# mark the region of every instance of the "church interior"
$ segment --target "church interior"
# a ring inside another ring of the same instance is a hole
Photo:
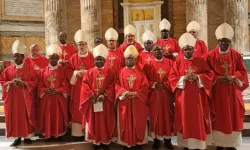
[[[186,32],[186,25],[191,21],[195,20],[200,23],[201,29],[198,35],[200,39],[204,40],[210,50],[216,47],[217,43],[215,35],[215,31],[218,26],[224,22],[229,23],[235,31],[235,35],[232,41],[232,46],[241,53],[250,78],[250,49],[249,45],[250,41],[250,0],[31,0],[0,0],[0,61],[2,66],[4,61],[11,61],[12,57],[11,47],[13,42],[18,39],[24,43],[28,47],[33,44],[38,44],[41,48],[43,54],[47,46],[53,43],[58,43],[59,39],[59,32],[64,31],[67,33],[67,41],[75,46],[74,35],[78,29],[82,29],[88,37],[89,48],[94,48],[94,38],[101,38],[106,45],[105,37],[105,33],[108,28],[113,27],[119,33],[118,45],[124,41],[124,27],[128,24],[132,24],[137,28],[136,36],[136,40],[142,43],[141,37],[145,30],[149,29],[158,37],[160,37],[160,32],[158,26],[161,20],[164,18],[168,19],[171,24],[170,35],[177,40],[182,34]],[[61,144],[56,143],[50,144],[45,144],[39,141],[31,146],[21,145],[16,149],[44,149],[48,150],[53,149],[67,150],[90,149],[91,145],[87,142],[69,143],[66,142]],[[249,88],[243,92],[244,103],[246,110],[244,122],[244,128],[242,132],[243,139],[243,143],[239,150],[245,150],[250,149],[250,90]],[[5,139],[5,120],[3,103],[0,99],[0,149],[11,149],[9,146],[11,139]],[[111,149],[118,149],[117,145],[113,145]],[[151,142],[146,149],[151,149]],[[210,145],[208,149],[216,149]],[[27,50],[27,55],[30,53]],[[174,143],[176,146],[176,139]]]

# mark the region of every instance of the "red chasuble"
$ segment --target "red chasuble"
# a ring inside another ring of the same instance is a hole
[[[178,57],[174,63],[169,75],[169,79],[170,85],[172,89],[175,93],[175,122],[174,120],[175,127],[174,132],[181,132],[183,137],[181,138],[186,139],[193,138],[199,140],[206,141],[206,135],[210,134],[209,111],[209,100],[208,98],[211,86],[212,86],[213,73],[206,63],[202,58],[192,58],[191,60],[187,60],[182,57]],[[186,81],[180,82],[180,79],[188,73],[192,73],[193,72],[200,77],[200,83],[197,81]],[[202,81],[203,86],[200,85]]]
[[[7,68],[2,72],[1,77],[1,82],[3,89],[3,96],[2,98],[4,102],[4,109],[6,125],[6,136],[9,137],[26,137],[30,134],[34,132],[34,130],[37,126],[37,123],[35,119],[35,115],[34,96],[33,94],[35,90],[35,88],[37,84],[37,73],[32,69],[28,63],[24,63],[24,64],[22,68],[16,68],[16,65],[12,65]],[[19,79],[23,81],[24,81],[28,88],[21,87],[9,86],[9,83],[15,79]]]
[[[158,40],[153,44],[161,46],[163,48],[163,52],[167,52],[172,54],[177,53],[175,54],[179,54],[181,50],[179,46],[178,47],[178,42],[174,39],[170,37],[166,39],[160,39]],[[174,60],[176,59],[173,57],[169,59]]]
[[[118,118],[118,143],[128,146],[134,146],[144,141],[147,124],[148,109],[147,105],[148,101],[148,89],[149,85],[145,75],[136,68],[129,68],[125,67],[119,72],[119,76],[117,80],[115,89],[116,91],[116,99]],[[126,91],[132,92],[136,92],[138,95],[134,98],[125,98],[124,95]]]
[[[115,97],[114,82],[114,75],[111,70],[107,68],[99,69],[95,67],[87,71],[83,79],[81,94],[80,111],[84,116],[84,120],[86,120],[86,126],[87,130],[86,136],[86,140],[93,142],[95,144],[109,144],[115,132],[115,112],[114,101]],[[104,99],[102,101],[102,105],[103,111],[94,112],[94,105],[92,99],[90,98],[93,94],[97,97],[101,96],[99,95],[104,95]]]
[[[149,91],[149,99],[148,103],[150,112],[150,129],[151,133],[153,136],[153,138],[161,137],[165,137],[172,136],[173,130],[173,113],[174,109],[173,104],[173,97],[169,83],[168,78],[170,70],[172,66],[172,61],[168,59],[164,58],[161,60],[157,60],[153,59],[149,64],[150,65],[146,65],[145,70],[146,73],[148,78],[150,90]],[[164,88],[156,89],[155,87],[155,83],[161,83],[165,86]]]
[[[73,122],[82,123],[82,115],[80,111],[79,112],[80,98],[80,94],[82,85],[82,81],[83,77],[78,77],[76,76],[76,72],[82,70],[88,70],[94,67],[94,61],[93,54],[91,53],[87,53],[89,54],[83,57],[81,56],[77,53],[78,54],[74,54],[69,60],[68,64],[67,75],[71,85],[70,104],[69,108],[71,113],[72,121]]]
[[[124,64],[124,60],[123,51],[119,48],[118,48],[114,50],[109,50],[109,54],[106,60],[105,65],[107,67],[111,69],[112,69],[113,72],[119,72],[121,68],[122,69],[125,65]]]
[[[145,65],[150,63],[153,58],[154,60],[154,56],[152,52],[150,52],[143,50],[145,51],[140,52],[140,54],[139,55],[141,60],[142,66],[146,66]]]
[[[29,63],[35,71],[39,74],[41,70],[47,66],[48,66],[49,62],[47,58],[45,56],[41,55],[40,55],[36,58],[32,58],[32,56],[30,55],[26,57],[25,58],[25,62]]]
[[[39,130],[44,134],[45,138],[50,138],[51,136],[55,136],[56,138],[63,135],[67,130],[68,121],[67,104],[67,97],[68,93],[66,76],[65,69],[62,67],[58,65],[58,67],[52,68],[48,66],[43,69],[40,74],[40,78],[38,86],[38,95],[40,99],[40,104],[39,125]],[[51,95],[44,92],[50,88],[57,90],[61,93]]]
[[[225,134],[230,134],[234,131],[241,131],[243,128],[243,121],[245,113],[244,102],[242,96],[242,92],[249,86],[248,81],[247,72],[241,56],[235,49],[229,48],[228,52],[223,54],[219,52],[219,47],[218,47],[209,52],[207,57],[207,61],[209,66],[211,67],[215,74],[213,83],[212,92],[212,102],[214,110],[216,114],[216,118],[211,118],[214,120],[212,124],[212,129],[221,132]],[[223,75],[235,76],[238,80],[230,84],[225,84],[219,81],[218,77],[225,76]]]
[[[132,45],[133,45],[134,46],[135,46],[138,51],[139,52],[143,51],[143,49],[141,45],[139,44],[141,43],[139,43],[135,41],[134,41]],[[121,45],[120,46],[119,48],[123,51],[121,52],[124,52],[129,45],[130,45],[132,44],[127,43],[129,42],[125,42]]]
[[[60,43],[59,46],[60,46],[62,50],[62,54],[60,59],[61,59],[68,61],[76,52],[77,54],[77,51],[74,46],[70,45],[72,44],[67,43],[64,45]]]

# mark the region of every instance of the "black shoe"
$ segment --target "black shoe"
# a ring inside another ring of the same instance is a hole
[[[109,150],[109,145],[101,144],[102,149],[105,150]]]
[[[60,137],[56,138],[56,141],[59,142],[63,142],[64,140],[63,136],[58,136]]]
[[[15,147],[21,144],[21,138],[16,139],[10,146],[12,147]]]
[[[142,150],[142,145],[136,145],[135,148],[137,150]]]
[[[79,137],[75,137],[73,138],[75,142],[81,142],[85,141],[85,136],[81,136]]]
[[[238,150],[234,147],[227,147],[226,150]]]
[[[185,147],[182,149],[186,150],[190,150],[188,148]]]
[[[224,147],[217,146],[216,149],[217,150],[224,150]]]
[[[130,148],[126,146],[124,146],[122,150],[130,150]]]
[[[32,140],[30,139],[24,139],[24,143],[27,144],[32,144]]]
[[[52,138],[48,138],[43,141],[47,143],[49,142],[52,142]]]
[[[92,150],[98,150],[99,146],[94,144],[92,146]]]
[[[164,139],[164,145],[165,149],[171,150],[175,149],[174,148],[171,142],[171,138],[167,139]]]
[[[160,148],[160,140],[156,139],[154,139],[154,143],[153,144],[152,149],[156,150]]]

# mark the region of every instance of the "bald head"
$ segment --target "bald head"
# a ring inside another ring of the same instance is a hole
[[[59,33],[59,39],[61,44],[66,44],[67,37],[67,33],[63,31]]]

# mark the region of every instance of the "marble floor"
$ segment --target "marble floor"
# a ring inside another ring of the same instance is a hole
[[[91,144],[87,142],[83,142],[65,143],[50,143],[48,144],[41,141],[39,142],[35,142],[31,145],[27,146],[28,145],[20,145],[20,146],[16,148],[12,148],[8,146],[12,143],[13,139],[6,139],[5,137],[1,137],[0,135],[0,150],[13,150],[11,149],[20,150],[62,150],[90,150],[91,148]],[[250,137],[244,137],[243,140],[243,142],[241,146],[236,149],[238,150],[250,150]],[[112,144],[111,149],[112,150],[117,150],[122,149],[122,147],[116,144]],[[152,142],[151,142],[145,146],[144,147],[143,149],[146,150],[151,150]],[[207,150],[215,150],[215,147],[211,146],[208,146]],[[177,145],[176,144],[176,139],[174,136],[172,139],[174,145]],[[181,147],[177,147],[175,146],[175,150],[182,150],[182,148]],[[162,149],[159,150],[163,150],[163,147]]]

